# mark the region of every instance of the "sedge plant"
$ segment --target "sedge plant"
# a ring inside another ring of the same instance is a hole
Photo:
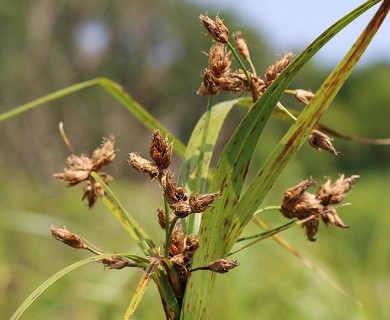
[[[52,226],[51,231],[54,238],[73,248],[88,250],[93,256],[75,263],[56,273],[35,290],[14,313],[11,319],[18,319],[43,291],[67,273],[91,262],[101,263],[107,268],[125,271],[131,268],[143,271],[138,286],[124,312],[124,320],[132,317],[150,284],[154,282],[158,289],[166,319],[205,319],[210,309],[211,298],[217,274],[225,273],[240,265],[233,254],[270,237],[292,253],[301,256],[277,234],[294,226],[302,226],[308,241],[315,241],[320,223],[344,228],[348,228],[339,215],[340,205],[359,178],[358,174],[348,177],[341,175],[333,181],[329,179],[319,187],[311,176],[280,194],[281,202],[270,207],[261,207],[264,198],[302,145],[307,142],[316,149],[325,150],[337,159],[342,153],[335,148],[329,135],[344,136],[318,122],[357,63],[390,9],[390,0],[372,0],[363,4],[335,23],[298,55],[290,53],[280,56],[265,71],[263,77],[255,68],[242,32],[235,32],[232,37],[227,26],[219,16],[213,19],[202,13],[199,17],[211,40],[207,66],[203,70],[198,94],[207,100],[205,112],[194,128],[187,145],[183,143],[132,98],[117,84],[107,78],[100,78],[73,85],[13,109],[0,115],[0,122],[47,103],[92,86],[100,86],[132,113],[138,120],[152,131],[148,155],[142,155],[133,150],[129,150],[128,162],[130,170],[134,169],[160,187],[162,195],[161,206],[156,209],[157,220],[165,236],[162,244],[146,232],[109,186],[114,179],[102,170],[115,160],[115,137],[104,138],[101,144],[90,154],[76,154],[62,127],[61,133],[72,154],[67,158],[65,169],[53,176],[69,185],[82,188],[82,198],[91,209],[98,200],[103,203],[139,246],[144,255],[107,252],[62,226]],[[289,88],[290,84],[307,62],[333,37],[357,17],[381,1],[381,5],[367,26],[341,62],[329,75],[317,91]],[[272,116],[287,120],[292,124],[263,164],[252,163],[259,139]],[[247,108],[246,113],[217,158],[216,168],[210,166],[218,136],[228,114],[235,107]],[[260,215],[265,210],[277,210],[289,221],[272,228]],[[300,112],[290,109],[278,102],[284,93],[293,95],[306,107]],[[240,93],[240,98],[215,104],[213,98],[221,91]],[[264,230],[251,236],[240,236],[247,224],[252,221]],[[173,156],[182,157],[182,165],[179,173],[172,172],[170,167]],[[254,176],[248,176],[249,166],[254,167]],[[302,259],[307,266],[314,267],[310,261]],[[236,272],[246,268],[243,264]]]

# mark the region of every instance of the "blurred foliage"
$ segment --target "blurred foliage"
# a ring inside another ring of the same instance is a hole
[[[98,76],[106,76],[121,84],[128,92],[184,141],[205,107],[206,101],[195,94],[200,82],[199,73],[208,60],[200,51],[208,51],[209,42],[197,19],[201,9],[185,2],[163,1],[115,1],[54,2],[49,0],[7,1],[0,3],[0,31],[2,42],[0,49],[0,112],[4,111],[57,89]],[[68,264],[85,257],[85,253],[70,249],[50,239],[49,226],[62,224],[107,250],[140,253],[122,228],[99,205],[91,212],[80,202],[81,190],[63,189],[62,184],[51,179],[52,173],[61,171],[67,151],[58,132],[58,123],[62,120],[77,153],[92,152],[103,137],[112,133],[117,135],[119,154],[115,163],[113,189],[150,234],[159,234],[155,218],[155,209],[160,203],[159,189],[149,184],[130,183],[139,177],[129,171],[124,160],[128,151],[146,151],[149,133],[125,110],[99,89],[89,89],[1,124],[0,174],[2,197],[0,208],[0,314],[7,318],[31,291],[51,275]],[[212,319],[312,319],[314,313],[317,319],[385,319],[390,311],[386,298],[390,293],[389,276],[390,258],[386,231],[390,227],[389,176],[390,147],[372,146],[334,139],[334,145],[346,156],[337,158],[306,146],[299,153],[269,195],[266,204],[278,204],[284,189],[311,175],[321,183],[323,176],[337,177],[337,173],[358,174],[362,177],[349,196],[353,206],[339,209],[344,221],[353,227],[349,230],[321,229],[315,244],[306,241],[301,230],[294,228],[285,233],[286,238],[301,252],[329,272],[333,278],[361,301],[365,307],[358,307],[352,300],[338,292],[295,258],[276,245],[271,239],[238,255],[242,267],[224,276],[217,284]],[[41,319],[116,319],[122,317],[141,274],[133,271],[104,271],[100,265],[91,265],[64,278],[51,288],[29,309],[26,318]],[[390,136],[388,121],[390,117],[389,65],[377,64],[355,71],[341,91],[323,121],[334,129],[353,135],[386,138]],[[224,12],[220,15],[233,27],[240,26],[249,44],[255,65],[260,73],[274,60],[274,55],[254,31],[242,29],[243,22],[234,21],[234,16]],[[163,313],[155,287],[151,287],[136,314],[141,319],[162,319]],[[286,123],[276,120],[267,127],[266,142],[259,145],[258,160],[262,162],[287,127]],[[291,87],[316,90],[327,72],[311,64]],[[267,213],[264,217],[275,225],[283,222],[280,215]],[[242,115],[242,110],[235,110],[227,121],[235,124]],[[231,133],[231,128],[224,128],[221,145]],[[297,106],[296,102],[286,96],[285,106]],[[247,232],[259,232],[254,225]]]

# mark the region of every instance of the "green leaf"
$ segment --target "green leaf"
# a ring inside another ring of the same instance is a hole
[[[152,277],[158,267],[158,262],[159,261],[155,260],[148,266],[138,285],[129,305],[123,318],[126,319],[130,319],[130,318],[134,313],[145,293],[147,288],[148,288],[152,279]]]
[[[54,92],[5,112],[0,115],[0,122],[11,118],[52,101],[54,101],[71,94],[84,89],[95,86],[100,86],[105,90],[115,99],[126,108],[129,112],[133,114],[137,120],[151,130],[159,129],[163,135],[169,134],[174,141],[174,150],[178,155],[183,156],[185,151],[185,145],[166,128],[155,118],[129,95],[126,93],[120,85],[107,78],[97,78],[91,80],[76,84]]]
[[[281,173],[283,168],[297,150],[298,144],[288,157],[278,158],[272,157],[272,164],[278,163],[273,167],[268,160],[265,166],[257,174],[267,181],[265,182],[257,178],[251,185],[251,189],[245,193],[245,200],[240,199],[245,177],[258,140],[280,97],[296,75],[313,56],[321,48],[341,30],[352,21],[379,1],[369,1],[347,15],[332,26],[322,34],[293,61],[289,67],[276,79],[259,100],[249,111],[236,130],[227,145],[219,161],[210,190],[222,190],[222,198],[213,204],[215,205],[203,215],[199,236],[199,241],[202,245],[195,254],[193,263],[194,267],[205,265],[210,261],[226,256],[237,239],[243,228],[268,191]],[[194,274],[189,280],[184,300],[182,319],[204,319],[208,311],[215,279],[215,274],[206,273],[206,274]],[[299,133],[304,141],[309,131],[309,125],[304,132]],[[261,194],[255,193],[259,188],[255,183],[261,183]],[[282,142],[286,147],[286,142],[283,138]],[[305,110],[313,111],[308,106]],[[298,128],[298,123],[292,127]],[[249,202],[255,200],[255,204]]]
[[[133,260],[139,263],[145,267],[149,264],[148,260],[142,257],[125,254],[105,254],[102,255],[91,257],[85,259],[77,262],[61,270],[52,276],[43,283],[30,294],[26,299],[19,307],[11,317],[10,320],[15,320],[19,319],[30,305],[49,287],[58,280],[70,272],[82,266],[92,262],[96,262],[104,258],[110,257],[114,255],[119,256],[123,256]]]
[[[110,211],[118,220],[124,227],[129,233],[146,255],[154,256],[158,256],[158,249],[150,237],[146,232],[136,220],[123,206],[109,187],[102,180],[96,172],[92,172],[92,177],[101,185],[104,190],[106,194],[103,198],[103,203],[107,206]]]
[[[206,113],[199,120],[193,130],[186,149],[180,172],[179,184],[183,184],[189,193],[199,192],[196,188],[196,178],[198,174],[198,167],[200,156],[200,150],[202,143],[202,135],[206,119]],[[210,121],[211,124],[208,129],[203,159],[202,171],[201,175],[204,179],[207,177],[216,142],[224,122],[228,114],[239,100],[237,99],[232,100],[219,103],[213,106],[211,110]],[[197,214],[189,216],[186,228],[188,233],[196,233],[198,229],[201,218],[201,214]]]

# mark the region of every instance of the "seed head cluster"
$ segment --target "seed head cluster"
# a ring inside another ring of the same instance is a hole
[[[359,179],[359,175],[353,175],[347,179],[342,174],[333,184],[329,178],[322,186],[318,188],[316,195],[306,191],[309,187],[313,186],[317,183],[310,178],[289,189],[285,192],[280,211],[285,217],[291,219],[295,218],[301,221],[307,237],[311,241],[315,241],[315,235],[318,231],[319,223],[321,219],[325,225],[334,225],[343,228],[350,227],[344,223],[339,216],[334,205],[338,204],[345,198],[352,187]]]
[[[209,55],[208,66],[201,72],[202,82],[196,94],[211,96],[217,95],[220,91],[237,92],[250,92],[255,103],[269,86],[289,64],[293,58],[293,53],[288,53],[278,59],[275,63],[268,67],[264,76],[265,81],[255,75],[254,71],[245,73],[241,68],[234,71],[230,70],[231,62],[230,53],[227,49],[229,31],[218,16],[213,20],[206,15],[201,14],[199,18],[213,40]],[[247,61],[250,57],[248,47],[240,31],[238,31],[233,34],[238,53]]]
[[[108,138],[104,138],[100,146],[95,149],[91,157],[87,157],[86,155],[77,156],[73,154],[66,159],[67,165],[63,172],[54,174],[54,177],[67,182],[69,186],[74,186],[86,180],[86,184],[83,188],[84,194],[83,192],[82,200],[86,199],[90,208],[95,204],[99,196],[104,195],[104,191],[101,185],[92,178],[91,173],[94,172],[98,173],[102,180],[107,183],[113,179],[111,176],[101,171],[104,167],[110,164],[115,159],[115,148],[114,150],[115,139],[113,135]]]

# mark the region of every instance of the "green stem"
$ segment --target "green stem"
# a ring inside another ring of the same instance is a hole
[[[264,207],[256,211],[255,211],[254,215],[256,215],[266,211],[276,210],[280,210],[281,207],[279,206],[266,206],[268,207]]]
[[[253,63],[250,57],[249,56],[247,60],[249,64],[253,74],[256,76],[257,76],[257,73]]]
[[[166,233],[165,244],[164,253],[164,257],[169,258],[169,254],[170,238],[170,229],[169,212],[169,208],[167,200],[164,197],[165,215],[165,229]]]
[[[251,78],[243,62],[236,51],[233,46],[229,41],[227,44],[227,45],[229,49],[230,49],[241,68],[244,72],[247,79],[248,85],[251,86]]]
[[[179,218],[180,217],[175,216],[172,221],[168,228],[167,236],[164,251],[164,255],[167,259],[169,256],[169,251],[171,240],[171,236],[175,225]]]
[[[228,254],[228,256],[230,256],[260,241],[279,233],[284,230],[288,229],[295,224],[297,224],[296,220],[294,220],[287,223],[271,230],[268,230],[264,232],[254,235],[247,237],[243,237],[238,239],[237,242],[253,239],[257,239],[244,246],[239,249]]]

